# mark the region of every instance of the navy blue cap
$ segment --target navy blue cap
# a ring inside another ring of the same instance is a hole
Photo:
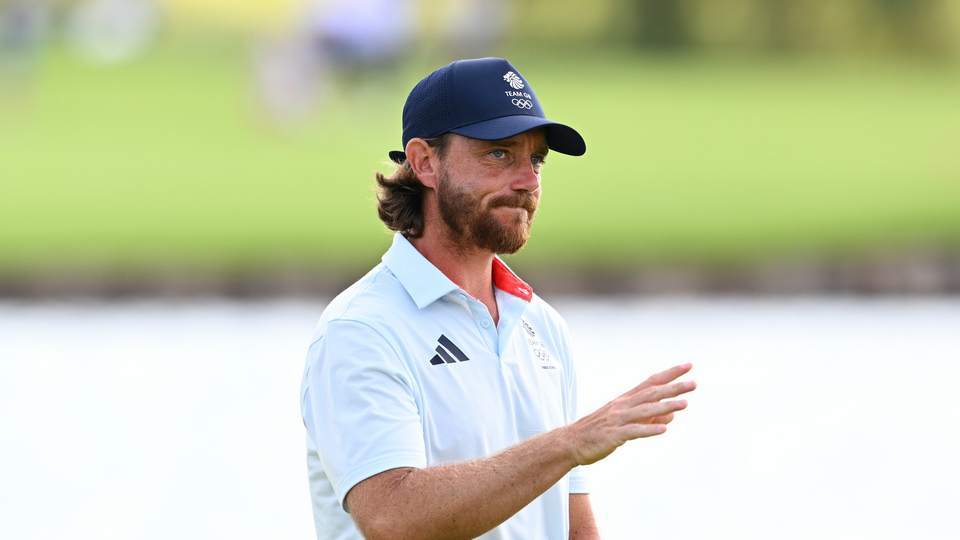
[[[428,139],[450,132],[479,140],[497,140],[511,137],[534,128],[543,127],[549,149],[565,154],[579,156],[586,152],[585,142],[578,132],[571,127],[547,120],[537,97],[529,83],[508,61],[497,57],[456,61],[433,72],[418,83],[409,94],[403,110],[403,149],[412,138]],[[405,158],[405,151],[392,151],[389,155],[394,162],[401,163]]]

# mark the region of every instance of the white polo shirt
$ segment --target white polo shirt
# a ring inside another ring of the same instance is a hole
[[[487,308],[456,285],[419,253],[402,235],[397,234],[382,263],[332,301],[323,313],[309,348],[301,389],[301,410],[307,433],[309,479],[318,539],[362,539],[343,506],[346,495],[354,485],[380,472],[399,467],[420,467],[486,456],[537,434],[576,420],[576,382],[564,321],[498,258],[494,262],[493,278],[500,319],[495,328]],[[479,538],[488,539],[568,539],[568,494],[588,492],[578,468],[502,525]]]

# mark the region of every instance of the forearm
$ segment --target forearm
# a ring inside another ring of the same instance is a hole
[[[588,494],[570,494],[569,499],[570,533],[569,540],[600,540],[599,532],[596,524]]]
[[[590,464],[602,459],[629,440],[663,434],[676,413],[687,406],[685,400],[663,401],[696,389],[693,381],[670,383],[692,367],[687,364],[661,372],[592,413],[571,424],[534,437],[486,458],[419,469],[407,468],[389,470],[366,479],[354,486],[346,496],[347,506],[361,531],[367,539],[470,539],[487,532],[506,520],[543,493],[576,466]]]
[[[485,458],[424,468],[387,471],[358,484],[347,496],[348,506],[366,538],[469,539],[487,532],[508,519],[556,483],[576,465],[576,453],[565,434],[566,428],[558,428],[525,441]]]

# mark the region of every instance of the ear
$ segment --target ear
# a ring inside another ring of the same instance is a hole
[[[439,160],[435,150],[431,147],[422,138],[413,138],[407,144],[405,149],[406,157],[412,169],[416,174],[421,183],[428,188],[437,189]]]

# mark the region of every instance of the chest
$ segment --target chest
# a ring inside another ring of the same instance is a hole
[[[492,351],[476,328],[455,319],[441,319],[430,330],[409,346],[406,355],[415,383],[415,397],[423,429],[428,462],[449,461],[487,455],[539,433],[565,424],[567,376],[560,346],[537,334],[534,323],[521,319],[506,342],[501,354]]]

